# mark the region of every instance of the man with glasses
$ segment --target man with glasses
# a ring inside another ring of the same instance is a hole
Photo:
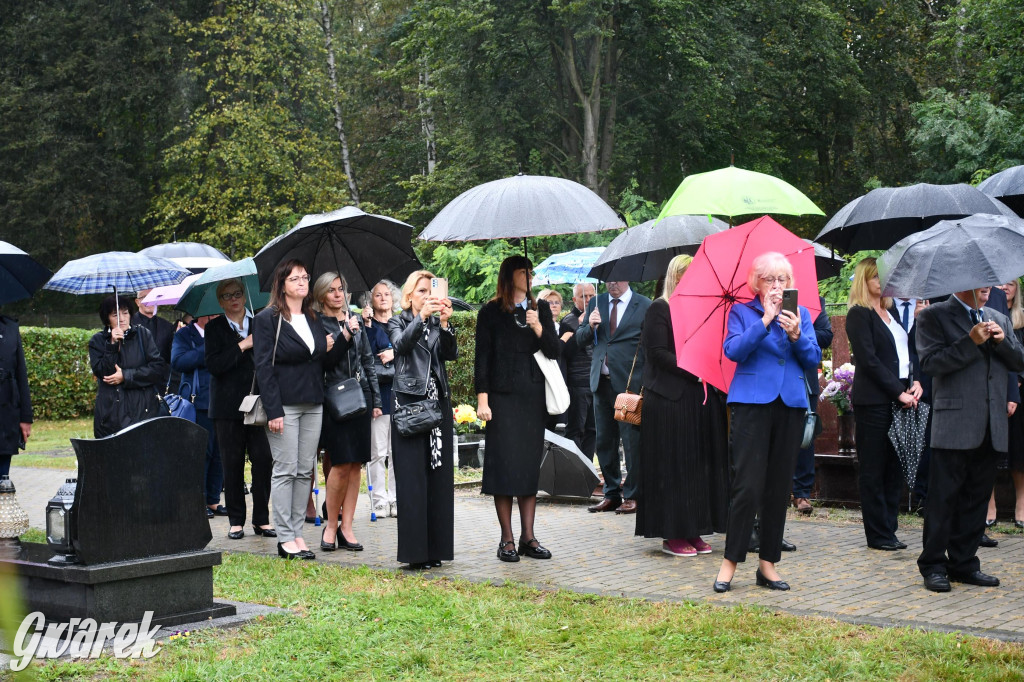
[[[636,513],[639,481],[639,427],[614,420],[614,404],[617,394],[625,392],[631,371],[630,390],[639,392],[644,361],[639,345],[644,318],[652,302],[649,298],[631,291],[628,280],[606,282],[607,292],[592,299],[586,308],[585,317],[587,324],[580,324],[575,337],[578,347],[584,349],[593,346],[590,374],[590,388],[593,393],[596,434],[596,451],[604,479],[604,499],[598,504],[587,508],[591,512]],[[618,453],[620,440],[625,454],[627,477],[623,485]]]
[[[594,285],[586,283],[576,283],[573,289],[573,308],[561,321],[559,332],[560,338],[568,332],[574,334],[566,341],[563,351],[566,372],[567,386],[570,393],[570,405],[566,415],[566,424],[565,435],[577,445],[585,456],[592,460],[595,453],[596,432],[593,405],[593,393],[590,386],[590,374],[593,351],[593,346],[582,347],[576,342],[575,335],[589,303],[597,295]]]

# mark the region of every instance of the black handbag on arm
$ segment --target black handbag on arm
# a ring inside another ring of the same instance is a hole
[[[332,420],[336,422],[342,422],[365,413],[367,409],[366,399],[359,380],[359,373],[357,368],[356,375],[340,381],[329,384],[325,391],[325,406]],[[346,357],[349,369],[349,375],[352,375],[351,366],[351,357],[346,349]]]

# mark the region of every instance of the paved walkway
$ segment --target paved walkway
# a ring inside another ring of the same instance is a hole
[[[707,538],[715,552],[695,558],[675,558],[660,552],[660,541],[634,537],[634,517],[611,514],[589,514],[582,505],[540,504],[536,524],[537,537],[555,554],[551,561],[524,560],[514,564],[499,562],[495,555],[500,532],[490,499],[468,491],[456,491],[455,560],[430,573],[496,583],[506,581],[606,595],[665,600],[692,600],[720,604],[756,604],[800,615],[828,617],[859,624],[910,626],[939,631],[954,631],[1024,642],[1024,536],[994,534],[1000,541],[999,548],[979,550],[983,569],[1003,580],[999,588],[984,588],[954,584],[951,593],[938,594],[925,591],[915,563],[921,546],[919,530],[909,529],[900,534],[910,549],[891,553],[867,549],[860,525],[790,519],[785,536],[799,547],[796,553],[784,553],[778,571],[794,587],[789,593],[775,592],[754,585],[755,557],[738,569],[731,592],[719,596],[710,589],[721,560],[724,536]],[[320,528],[306,524],[305,540],[323,562],[396,570],[396,518],[369,522],[368,504],[363,496],[355,524],[357,538],[367,549],[362,552],[319,552]],[[12,468],[21,506],[29,512],[33,527],[44,528],[44,506],[62,482],[64,473],[51,470]],[[214,538],[210,549],[276,555],[276,541],[253,536],[248,526],[243,541],[227,540],[228,520],[222,516],[211,521]]]

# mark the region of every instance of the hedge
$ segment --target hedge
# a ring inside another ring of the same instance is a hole
[[[28,378],[35,419],[65,419],[92,415],[95,400],[96,388],[89,362],[88,343],[95,331],[71,328],[24,327],[21,331],[26,359]]]

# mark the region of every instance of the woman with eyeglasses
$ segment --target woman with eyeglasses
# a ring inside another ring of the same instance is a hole
[[[501,533],[497,556],[501,561],[516,562],[521,555],[539,559],[551,559],[551,552],[539,544],[534,531],[540,464],[544,449],[544,430],[547,417],[544,376],[533,356],[539,349],[548,358],[558,359],[560,347],[548,302],[533,300],[530,283],[533,263],[524,256],[511,256],[503,261],[499,269],[496,296],[478,312],[476,335],[475,379],[478,417],[487,423],[485,434],[486,453],[481,493],[493,496]],[[513,498],[518,498],[521,531],[517,548],[512,528]]]
[[[724,557],[713,587],[715,592],[728,592],[738,564],[745,561],[756,514],[760,513],[760,545],[756,584],[775,590],[789,590],[789,584],[781,580],[774,565],[779,561],[791,482],[802,436],[808,400],[803,371],[817,367],[821,356],[808,310],[800,305],[796,314],[782,308],[783,290],[796,287],[791,264],[781,253],[768,252],[755,257],[748,271],[747,284],[755,298],[748,302],[736,302],[729,310],[723,354],[738,364],[726,399],[731,411],[730,464],[732,480]]]
[[[309,550],[302,535],[305,513],[321,430],[324,395],[324,368],[334,364],[334,338],[326,332],[320,317],[312,308],[309,293],[309,276],[303,263],[295,258],[278,264],[272,279],[270,305],[256,316],[253,322],[253,350],[260,395],[268,418],[267,435],[273,459],[271,494],[275,528],[279,538],[278,555],[286,559],[315,559],[315,554]]]
[[[224,497],[230,525],[228,538],[243,539],[246,514],[244,471],[246,454],[251,462],[252,528],[255,536],[278,537],[270,523],[269,506],[271,487],[272,458],[265,429],[261,426],[245,425],[239,407],[243,399],[252,390],[258,394],[259,386],[254,384],[255,368],[253,356],[253,315],[247,308],[245,289],[241,279],[234,278],[221,281],[216,288],[216,296],[224,315],[210,321],[205,328],[205,349],[206,365],[210,374],[209,417],[213,420],[216,436],[219,443],[224,476]]]

